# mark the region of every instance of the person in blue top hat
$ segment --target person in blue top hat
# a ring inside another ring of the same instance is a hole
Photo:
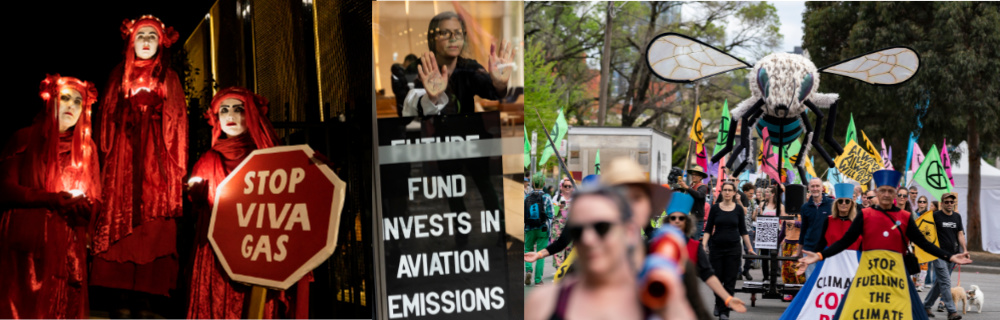
[[[924,310],[923,305],[908,276],[920,270],[907,270],[903,257],[907,250],[907,243],[911,242],[938,258],[958,264],[968,264],[972,262],[968,253],[949,254],[928,241],[917,227],[911,214],[894,205],[896,190],[902,173],[892,170],[880,170],[873,173],[873,180],[877,186],[876,190],[878,205],[863,210],[861,216],[855,218],[844,236],[821,252],[804,251],[804,257],[798,260],[802,266],[812,264],[842,252],[860,238],[863,250],[857,273],[841,304],[836,316],[871,318],[872,312],[883,314],[891,314],[899,318],[925,319],[929,316],[933,316],[929,310]]]
[[[667,215],[662,218],[659,225],[668,223],[683,231],[688,238],[687,246],[688,254],[692,264],[696,266],[698,275],[712,290],[718,297],[724,300],[727,307],[741,313],[746,311],[745,303],[727,292],[713,270],[707,255],[700,245],[700,241],[693,239],[695,230],[694,226],[695,222],[690,215],[691,210],[695,202],[692,196],[683,192],[674,192],[672,196],[671,201],[666,210]],[[693,295],[689,293],[688,300],[700,299],[697,292],[693,290]]]

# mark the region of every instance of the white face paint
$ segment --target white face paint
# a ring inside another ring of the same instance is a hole
[[[221,104],[218,112],[219,122],[221,129],[229,138],[238,136],[242,134],[246,131],[245,112],[243,101],[233,98],[224,99]]]
[[[64,132],[77,123],[82,111],[82,95],[77,90],[65,88],[60,91],[58,99],[58,112],[59,128],[60,132]]]
[[[155,28],[150,26],[145,26],[140,28],[135,32],[134,51],[138,58],[144,60],[152,58],[157,52],[159,41],[159,36],[157,33]]]

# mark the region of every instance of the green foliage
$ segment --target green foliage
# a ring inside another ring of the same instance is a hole
[[[1000,49],[1000,34],[996,31],[1000,23],[1000,4],[984,2],[927,2],[911,3],[889,2],[807,2],[804,16],[805,32],[805,46],[817,66],[824,66],[878,49],[898,45],[908,46],[917,51],[921,59],[920,70],[909,82],[896,86],[874,86],[844,77],[823,74],[820,91],[840,93],[835,131],[838,139],[846,129],[850,113],[854,112],[857,128],[863,128],[872,137],[885,138],[887,145],[893,145],[895,167],[903,166],[909,133],[917,129],[915,104],[929,97],[931,106],[922,120],[924,126],[917,143],[926,148],[931,144],[940,144],[944,137],[955,143],[969,139],[970,120],[975,120],[984,157],[989,158],[1000,152],[1000,126],[996,120],[1000,114]],[[826,163],[816,163],[818,172],[826,169]]]
[[[534,130],[538,135],[536,155],[541,156],[543,148],[549,143],[542,126],[551,131],[552,127],[556,120],[558,109],[565,104],[565,90],[561,90],[555,86],[554,62],[545,62],[540,47],[536,46],[529,46],[524,54],[525,66],[525,93],[524,97],[525,107],[525,126],[529,135],[525,139],[531,139],[530,134]],[[556,164],[554,156],[547,162]],[[542,119],[540,123],[536,110]]]

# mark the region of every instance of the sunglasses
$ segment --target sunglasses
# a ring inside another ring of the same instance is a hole
[[[562,185],[562,188],[570,188],[573,186],[571,185],[565,184],[567,185]]]
[[[919,201],[916,203],[921,204],[925,204],[928,202],[924,201]]]
[[[954,201],[945,201],[942,203],[947,204],[953,204],[956,202]]]
[[[684,216],[668,216],[668,220],[671,221],[685,221],[687,220],[687,216],[686,215]]]
[[[601,239],[608,233],[611,227],[614,223],[612,222],[602,221],[589,224],[583,224],[571,225],[566,228],[574,242],[578,242],[582,237],[584,230],[592,227]]]
[[[867,197],[868,201],[869,200],[876,198],[875,196],[871,196]]]
[[[838,199],[837,202],[839,204],[848,204],[852,202],[851,200],[847,199]]]
[[[897,196],[901,198],[903,197],[907,197],[909,195],[905,194],[897,194]]]

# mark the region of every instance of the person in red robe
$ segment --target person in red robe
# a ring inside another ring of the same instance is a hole
[[[0,154],[0,171],[3,177],[0,181],[0,318],[89,318],[86,262],[88,231],[101,194],[97,149],[91,137],[91,106],[97,100],[97,89],[89,82],[57,75],[48,75],[41,83],[40,94],[44,102],[44,108],[31,126],[18,131]]]
[[[178,38],[178,34],[155,17],[147,15],[135,20],[124,20],[120,30],[127,44],[124,51],[125,60],[112,71],[100,107],[100,145],[104,160],[103,181],[105,192],[105,210],[98,215],[93,243],[92,285],[124,290],[120,296],[142,303],[151,296],[135,292],[166,296],[176,287],[178,268],[176,245],[177,219],[182,213],[183,178],[186,174],[188,124],[184,92],[177,74],[170,67],[169,48]],[[123,313],[128,310],[121,308],[113,311]]]
[[[193,205],[192,213],[196,216],[196,235],[193,253],[187,316],[194,319],[205,318],[246,318],[244,311],[249,301],[250,286],[232,281],[218,260],[207,237],[217,187],[252,151],[279,145],[277,135],[268,117],[268,100],[244,88],[232,87],[218,91],[205,115],[212,127],[212,148],[203,154],[194,166],[188,194]],[[275,290],[268,290],[268,298],[265,303],[264,318],[292,318],[296,315],[291,304],[293,294]],[[311,273],[305,277],[311,280]]]

